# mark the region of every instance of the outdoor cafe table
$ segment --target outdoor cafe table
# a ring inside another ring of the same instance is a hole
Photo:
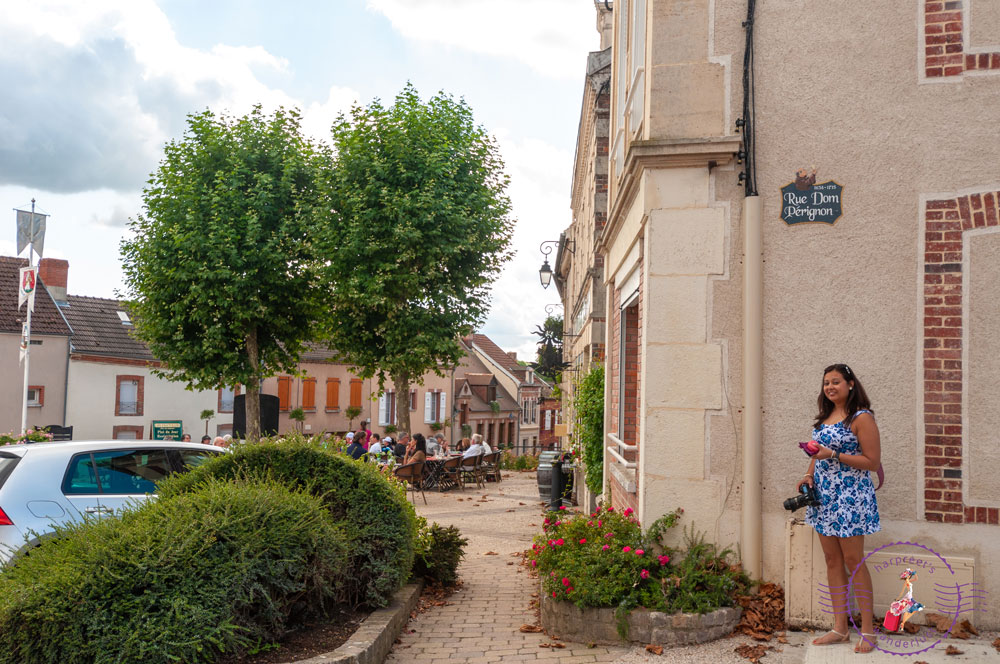
[[[446,489],[442,482],[442,473],[445,462],[460,455],[461,454],[452,454],[446,457],[428,457],[425,461],[425,475],[423,481],[424,489],[438,488],[442,491]]]

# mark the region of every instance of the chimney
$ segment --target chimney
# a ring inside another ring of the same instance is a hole
[[[595,0],[595,4],[597,11],[597,15],[596,28],[600,35],[600,50],[604,50],[612,45],[613,35],[613,3],[609,0]]]
[[[60,259],[46,258],[42,258],[39,264],[39,276],[48,291],[53,299],[58,304],[65,303],[67,299],[68,261]]]
[[[514,351],[509,351],[511,352],[507,352],[508,357],[514,361],[517,362],[517,353]]]

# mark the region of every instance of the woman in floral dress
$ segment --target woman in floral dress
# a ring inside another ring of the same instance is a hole
[[[822,389],[817,400],[819,409],[811,436],[819,447],[798,487],[808,485],[816,488],[821,504],[807,509],[806,522],[818,532],[827,567],[827,576],[835,622],[834,629],[812,642],[818,646],[848,641],[848,596],[856,597],[861,614],[861,638],[855,647],[855,652],[866,653],[875,648],[872,603],[872,580],[864,560],[864,537],[880,530],[879,513],[870,472],[880,468],[880,435],[869,400],[856,374],[845,364],[834,364],[824,369]]]

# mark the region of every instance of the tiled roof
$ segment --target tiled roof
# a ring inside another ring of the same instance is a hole
[[[316,343],[308,343],[300,358],[302,362],[323,363],[336,363],[336,355],[335,351]]]
[[[23,321],[26,314],[26,306],[19,311],[17,307],[19,272],[20,268],[28,265],[28,260],[15,257],[0,256],[0,332],[16,334],[20,335]],[[68,335],[72,333],[47,290],[43,287],[37,289],[35,295],[35,306],[32,315],[32,334]]]
[[[73,329],[72,343],[74,352],[112,357],[153,361],[155,359],[149,351],[145,344],[132,336],[132,326],[124,324],[117,312],[127,310],[123,302],[112,299],[70,295],[66,297],[70,305],[62,310]]]
[[[482,334],[473,334],[471,337],[472,342],[477,346],[495,362],[500,366],[512,373],[517,370],[522,368],[517,361],[512,358],[488,337]]]

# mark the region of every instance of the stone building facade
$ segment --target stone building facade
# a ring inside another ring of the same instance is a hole
[[[809,462],[794,444],[810,435],[823,366],[848,362],[873,398],[888,481],[878,493],[882,531],[865,539],[870,550],[899,541],[916,541],[954,562],[988,593],[1000,591],[1000,489],[995,434],[1000,423],[989,397],[1000,385],[995,298],[1000,286],[1000,174],[997,169],[1000,78],[1000,5],[974,0],[948,2],[759,4],[750,23],[746,1],[615,0],[614,7],[607,223],[596,239],[607,306],[606,499],[635,508],[643,523],[683,506],[686,521],[722,544],[740,544],[746,565],[755,575],[785,583],[790,605],[810,605],[825,573],[811,530],[795,522],[782,507]],[[815,183],[838,193],[839,214],[828,223],[797,223],[782,190],[815,171]],[[999,605],[982,601],[972,620],[987,627],[1000,625]],[[744,110],[746,62],[751,62],[754,103]],[[748,26],[753,30],[753,58],[745,60]],[[751,138],[755,152],[741,154]]]

